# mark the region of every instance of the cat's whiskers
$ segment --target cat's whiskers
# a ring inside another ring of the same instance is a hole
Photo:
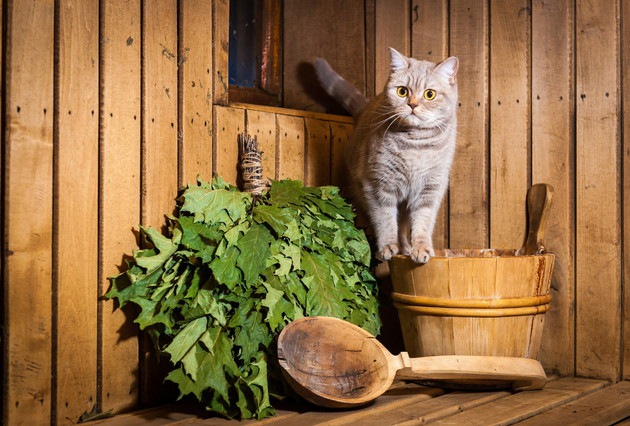
[[[366,120],[364,124],[360,125],[359,128],[370,130],[370,134],[374,134],[384,125],[390,122],[385,132],[386,133],[387,131],[396,120],[399,116],[399,113],[393,112],[389,109],[384,107],[374,111],[373,110],[372,115],[378,120]]]
[[[449,121],[444,119],[443,117],[439,117],[435,118],[428,115],[424,115],[423,117],[418,117],[425,121],[425,129],[436,129],[436,133],[442,133],[449,130]]]
[[[406,115],[400,112],[394,114],[394,118],[389,125],[385,130],[383,134],[383,136],[384,138],[391,127],[396,121],[397,120],[406,117]]]

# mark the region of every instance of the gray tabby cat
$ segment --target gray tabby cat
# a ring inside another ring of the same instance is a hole
[[[447,186],[456,143],[457,72],[459,60],[453,56],[438,64],[409,58],[390,48],[391,72],[383,92],[368,102],[364,95],[334,71],[325,60],[318,58],[315,62],[316,72],[323,88],[352,114],[356,122],[354,132],[345,148],[344,157],[350,176],[350,196],[357,207],[366,213],[373,227],[377,246],[376,258],[386,261],[397,253],[408,254],[416,263],[426,263],[434,254],[432,235],[438,211]]]

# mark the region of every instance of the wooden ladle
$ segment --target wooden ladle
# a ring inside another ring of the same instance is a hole
[[[434,356],[411,359],[405,351],[394,357],[373,335],[353,324],[336,318],[316,316],[302,318],[289,323],[280,334],[278,341],[278,357],[285,378],[296,393],[308,401],[323,407],[342,408],[357,406],[370,402],[389,389],[398,373],[398,378],[447,382],[451,380],[457,381],[511,383],[515,390],[527,390],[542,389],[547,379],[540,363],[532,359],[505,357],[471,356]]]

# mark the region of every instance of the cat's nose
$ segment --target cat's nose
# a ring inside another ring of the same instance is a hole
[[[408,104],[413,111],[418,105],[418,103],[414,102],[409,102]]]

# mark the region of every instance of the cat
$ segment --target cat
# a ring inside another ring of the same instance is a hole
[[[376,258],[386,262],[398,253],[407,255],[416,263],[426,263],[435,253],[432,242],[432,236],[439,208],[447,188],[456,145],[457,74],[459,63],[457,57],[450,57],[438,64],[407,57],[390,47],[390,75],[383,92],[369,101],[360,91],[333,70],[323,58],[317,58],[313,64],[322,88],[355,118],[355,129],[344,149],[344,160],[350,179],[350,199],[357,209],[364,212],[371,223],[376,241]]]

